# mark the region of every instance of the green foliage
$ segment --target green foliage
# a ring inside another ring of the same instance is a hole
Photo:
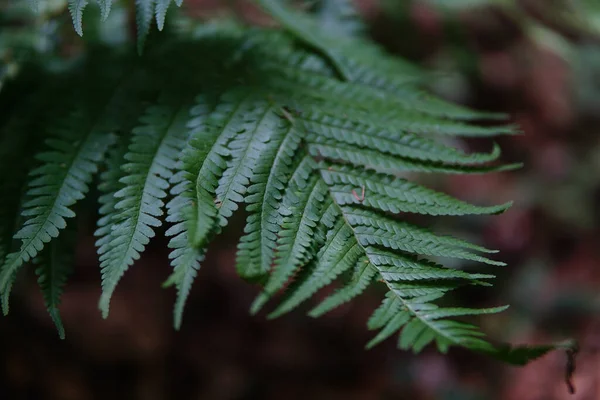
[[[500,312],[506,307],[475,309],[435,304],[448,292],[464,285],[487,286],[493,275],[454,270],[435,263],[430,258],[454,258],[493,265],[504,265],[488,257],[496,251],[453,237],[441,236],[401,219],[406,213],[461,216],[502,213],[509,205],[475,206],[399,177],[406,172],[484,173],[515,167],[494,164],[501,153],[496,145],[487,153],[467,153],[446,144],[441,136],[486,136],[515,132],[512,127],[479,127],[472,121],[499,116],[473,111],[428,95],[421,89],[425,75],[418,68],[390,56],[366,40],[347,35],[358,32],[354,18],[348,31],[344,19],[325,28],[317,21],[329,21],[324,8],[317,19],[293,11],[278,2],[263,0],[258,2],[290,32],[214,24],[176,35],[151,47],[142,58],[132,59],[118,51],[90,46],[84,58],[59,71],[27,75],[37,87],[54,86],[35,95],[41,105],[20,104],[1,118],[1,149],[14,149],[20,154],[36,153],[29,175],[0,182],[27,189],[10,191],[6,212],[1,215],[0,256],[0,290],[5,308],[15,277],[30,260],[36,263],[47,306],[62,336],[58,305],[69,266],[69,251],[63,249],[73,225],[74,205],[87,195],[90,184],[97,178],[100,192],[97,243],[102,279],[101,311],[106,318],[111,297],[121,276],[133,265],[160,228],[166,225],[173,271],[164,285],[177,287],[174,327],[181,326],[184,305],[209,245],[243,206],[248,217],[238,248],[236,269],[244,279],[264,285],[251,310],[258,313],[272,297],[284,290],[283,299],[269,316],[278,317],[298,307],[327,285],[338,281],[339,289],[309,312],[315,318],[358,296],[369,286],[380,285],[388,294],[368,322],[369,329],[380,330],[368,347],[399,333],[399,347],[417,352],[432,342],[444,353],[451,346],[461,346],[517,363],[538,356],[553,347],[508,349],[491,345],[477,327],[452,318]],[[138,39],[143,44],[154,14],[160,27],[169,3],[137,0]],[[56,101],[56,93],[68,93],[77,86],[78,92],[61,100],[37,130],[28,113],[41,111]],[[22,123],[45,143],[38,151],[18,139]],[[1,158],[3,176],[19,162],[14,156]],[[104,18],[111,2],[101,2]]]

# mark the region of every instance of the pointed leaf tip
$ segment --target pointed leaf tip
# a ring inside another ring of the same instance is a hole
[[[54,324],[58,332],[59,337],[62,341],[66,338],[65,331],[60,314],[58,309],[54,307],[55,308],[48,309],[48,313],[49,313]]]
[[[101,13],[101,19],[102,21],[106,21],[110,13],[112,5],[112,0],[97,0],[100,7]]]
[[[110,300],[112,293],[110,294],[103,293],[100,298],[99,302],[98,307],[102,314],[102,319],[107,319],[109,315],[110,301]]]
[[[82,22],[83,12],[88,3],[88,0],[69,0],[68,7],[69,11],[71,15],[74,28],[76,32],[79,36],[83,36]]]
[[[167,11],[171,2],[171,0],[157,0],[156,3],[155,14],[158,30],[161,31],[163,30]]]

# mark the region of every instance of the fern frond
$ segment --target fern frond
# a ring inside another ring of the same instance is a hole
[[[26,219],[22,227],[13,237],[22,241],[20,249],[8,255],[0,271],[0,290],[4,293],[9,292],[10,281],[22,265],[36,256],[50,240],[57,237],[62,229],[66,227],[66,219],[75,215],[71,208],[77,201],[82,199],[88,190],[88,186],[107,150],[114,140],[112,135],[95,130],[92,117],[84,111],[74,111],[61,125],[55,128],[53,137],[46,141],[48,150],[37,155],[40,166],[31,171],[27,194],[28,200],[23,204],[24,210],[22,214]],[[80,132],[86,132],[80,136]]]
[[[292,173],[294,154],[298,150],[301,139],[292,126],[279,119],[279,125],[275,128],[265,144],[267,148],[262,154],[252,177],[245,201],[248,203],[247,210],[250,214],[246,222],[245,235],[241,238],[236,262],[238,271],[244,276],[253,277],[264,275],[269,272],[273,260],[279,226],[279,207],[281,203],[282,193]]]
[[[376,266],[378,274],[386,281],[400,281],[433,280],[463,279],[472,283],[478,283],[483,279],[493,279],[495,275],[485,274],[468,273],[463,271],[445,268],[430,261],[424,260],[420,260],[413,256],[406,254],[396,253],[374,247],[365,247],[365,251],[372,266]]]
[[[459,239],[437,236],[425,229],[416,227],[407,223],[396,221],[379,215],[369,211],[346,206],[342,208],[344,216],[350,225],[354,227],[357,238],[361,244],[381,246],[389,249],[405,251],[411,253],[442,257],[456,258],[503,266],[505,264],[476,254],[469,250],[484,252],[495,252]]]
[[[350,301],[364,292],[376,277],[377,271],[367,259],[361,257],[357,262],[354,268],[354,273],[352,279],[345,286],[326,298],[317,306],[310,311],[309,315],[313,317],[318,317]]]
[[[122,136],[118,140],[118,142],[114,148],[110,150],[107,156],[105,169],[100,175],[98,189],[101,194],[98,199],[100,205],[99,212],[100,217],[97,222],[97,228],[93,235],[98,238],[95,243],[97,248],[105,248],[109,245],[111,238],[110,234],[112,230],[113,220],[118,199],[115,194],[125,186],[120,181],[122,174],[121,165],[125,164],[125,155],[128,150],[128,137]]]
[[[64,286],[73,268],[76,237],[76,229],[69,226],[64,233],[47,245],[44,249],[34,260],[33,264],[37,266],[35,271],[38,276],[38,283],[42,291],[47,309],[58,331],[59,337],[65,339],[65,332],[59,311],[60,300]],[[73,223],[77,221],[70,221]]]
[[[324,164],[320,171],[323,178],[330,188],[330,192],[336,203],[342,205],[356,205],[361,204],[381,211],[394,213],[407,212],[434,215],[493,214],[504,212],[512,203],[489,207],[478,207],[459,201],[452,197],[426,188],[399,178],[383,174],[370,173],[360,169],[344,166]]]
[[[169,6],[171,2],[171,0],[156,0],[156,7],[155,11],[157,26],[160,32],[161,31],[163,30],[165,20],[167,11]]]
[[[15,233],[25,220],[21,213],[27,187],[28,172],[36,163],[34,156],[40,149],[43,140],[44,124],[48,122],[47,117],[57,112],[62,106],[59,101],[48,105],[47,98],[56,89],[52,85],[44,90],[34,92],[27,100],[15,104],[6,122],[0,127],[0,159],[5,167],[0,168],[0,223],[0,266],[4,265],[6,256],[18,249],[19,241],[13,238]],[[9,297],[16,274],[11,277],[6,291],[0,291],[3,314],[9,313]],[[37,118],[30,117],[37,114]]]
[[[439,162],[426,162],[403,157],[394,156],[383,154],[377,151],[367,150],[361,149],[355,146],[341,144],[331,140],[315,138],[314,142],[310,143],[308,147],[311,154],[315,157],[323,157],[340,162],[341,161],[362,167],[368,168],[381,173],[389,174],[405,171],[446,173],[461,174],[479,174],[511,170],[520,168],[522,164],[514,164],[494,166],[451,165]]]
[[[137,48],[138,54],[142,54],[146,40],[151,28],[154,14],[154,8],[155,0],[135,0],[136,12],[137,34]]]
[[[118,180],[125,186],[113,195],[119,200],[114,206],[114,213],[111,217],[112,230],[108,235],[110,239],[100,245],[99,250],[102,272],[102,294],[99,305],[106,319],[108,315],[110,299],[119,280],[131,264],[140,257],[141,253],[154,235],[154,228],[161,226],[160,218],[163,214],[163,208],[173,170],[187,132],[185,127],[188,117],[188,112],[185,106],[174,105],[167,102],[149,107],[140,121],[142,125],[133,130],[131,143],[124,157],[127,162],[121,168],[127,174]]]
[[[88,0],[69,0],[68,5],[69,11],[71,15],[73,23],[75,30],[79,36],[83,36],[83,32],[82,23],[83,12],[85,8],[88,4]]]
[[[411,158],[426,161],[465,165],[488,163],[497,159],[500,154],[500,149],[496,144],[490,153],[481,153],[465,154],[454,148],[446,146],[424,137],[390,129],[384,130],[377,127],[353,121],[348,118],[337,118],[318,113],[304,112],[297,119],[301,122],[301,126],[308,134],[307,141],[312,142],[320,140],[318,138],[358,147],[365,150],[370,150],[399,157]]]
[[[172,236],[169,242],[171,265],[175,269],[163,286],[175,285],[178,291],[174,314],[174,327],[180,329],[185,304],[193,283],[204,257],[206,243],[216,231],[218,226],[217,211],[213,196],[219,178],[225,168],[225,160],[222,155],[225,149],[220,142],[222,131],[211,124],[223,118],[227,119],[232,110],[231,104],[216,106],[214,100],[203,96],[198,96],[195,105],[191,110],[191,118],[187,125],[189,131],[189,138],[178,163],[179,172],[170,179],[173,186],[171,193],[174,197],[167,205],[168,216],[166,220],[173,224],[166,232],[167,236]]]
[[[279,211],[283,218],[280,224],[277,243],[277,256],[274,263],[274,268],[262,292],[254,302],[251,308],[252,313],[258,312],[270,297],[282,288],[290,277],[301,265],[305,264],[312,258],[311,253],[315,244],[316,236],[316,229],[320,221],[325,199],[325,186],[314,173],[314,162],[311,158],[303,157],[293,172],[280,206]]]
[[[263,29],[204,27],[194,34],[159,45],[134,62],[109,52],[91,52],[87,62],[66,67],[66,75],[80,74],[94,83],[109,73],[103,68],[86,68],[111,64],[110,71],[132,70],[121,78],[125,88],[106,101],[102,82],[89,90],[97,100],[77,106],[66,127],[52,134],[41,132],[49,149],[38,156],[41,165],[32,171],[26,203],[15,200],[10,209],[24,209],[25,222],[15,237],[22,241],[20,250],[7,250],[6,239],[0,237],[0,251],[11,251],[0,270],[0,291],[4,304],[16,272],[26,262],[51,248],[45,246],[63,230],[77,200],[82,198],[100,163],[106,167],[100,178],[100,216],[97,233],[104,289],[99,305],[106,317],[110,298],[121,276],[140,256],[162,222],[167,222],[172,273],[164,284],[178,289],[173,318],[176,329],[181,326],[184,307],[208,247],[241,206],[248,212],[244,234],[238,245],[236,268],[243,278],[265,284],[250,310],[255,313],[286,287],[280,303],[269,316],[276,317],[297,308],[321,289],[342,279],[342,286],[309,312],[316,317],[358,296],[369,286],[381,284],[388,295],[369,321],[369,328],[380,330],[369,346],[397,333],[400,347],[418,351],[433,342],[444,352],[449,346],[461,346],[516,362],[539,355],[550,348],[528,350],[493,347],[476,327],[452,318],[498,312],[504,308],[479,309],[439,306],[438,302],[446,293],[465,285],[488,285],[492,275],[449,269],[428,259],[450,258],[504,266],[489,256],[496,251],[453,237],[439,235],[401,220],[405,213],[460,216],[502,213],[509,205],[475,206],[399,177],[403,172],[480,173],[516,168],[494,165],[501,153],[497,145],[488,153],[470,153],[448,145],[441,136],[487,136],[514,132],[514,127],[478,127],[473,120],[493,116],[452,105],[424,94],[421,88],[425,75],[411,65],[398,60],[350,35],[329,34],[311,17],[291,11],[279,2],[260,0],[295,36]],[[140,50],[154,16],[159,25],[167,3],[137,0]],[[46,280],[53,308],[61,279]],[[139,117],[142,106],[145,110],[139,125],[131,130],[131,119]],[[155,91],[166,93],[156,101]],[[106,164],[101,162],[106,152],[110,153]],[[196,96],[192,106],[187,94]],[[189,54],[204,54],[200,60]],[[309,47],[299,45],[294,36]]]
[[[360,246],[354,241],[350,240],[352,236],[352,229],[340,218],[337,222],[327,233],[327,237],[324,245],[316,256],[316,260],[313,267],[310,271],[309,276],[305,279],[294,289],[293,293],[280,304],[269,317],[274,318],[290,311],[309,298],[320,289],[329,284],[341,274],[353,267],[358,261],[362,254]]]
[[[216,193],[220,218],[223,224],[233,213],[238,208],[237,204],[243,201],[248,187],[255,174],[262,152],[266,150],[268,144],[271,131],[276,129],[280,119],[274,114],[271,106],[265,100],[250,100],[244,102],[247,108],[241,113],[237,112],[234,116],[235,120],[231,121],[235,124],[237,132],[227,146],[230,158],[227,162],[227,166],[216,189]]]
[[[186,212],[191,204],[180,197],[177,197],[167,204],[167,208],[168,214],[167,221],[175,224],[166,232],[167,236],[173,236],[170,240],[168,246],[173,249],[169,255],[173,272],[162,287],[176,286],[178,292],[174,310],[174,325],[175,329],[179,330],[181,326],[185,304],[190,293],[192,284],[200,268],[200,264],[204,259],[204,251],[191,246],[186,227]]]
[[[97,0],[99,6],[101,11],[101,17],[102,21],[106,21],[110,13],[112,6],[112,4],[113,0]]]
[[[4,136],[0,144],[1,152],[0,159],[7,161],[15,167],[14,171],[7,169],[0,170],[0,192],[4,195],[0,196],[0,265],[4,264],[6,256],[15,250],[15,241],[13,237],[21,222],[20,210],[24,195],[26,172],[30,162],[24,157],[15,157],[26,152],[28,135],[22,131],[29,125],[24,120],[17,118],[9,123],[3,130]],[[0,292],[0,304],[5,315],[9,312],[9,295],[16,276],[15,273],[10,280],[6,291]]]

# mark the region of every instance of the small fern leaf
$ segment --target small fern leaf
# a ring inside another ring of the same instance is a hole
[[[110,13],[112,6],[112,4],[113,0],[97,0],[101,13],[101,17],[102,21],[106,21]]]
[[[2,127],[0,133],[0,160],[9,167],[0,169],[0,219],[0,267],[4,263],[6,256],[18,248],[18,241],[12,238],[23,222],[23,218],[21,215],[22,207],[27,189],[28,172],[34,164],[34,155],[39,148],[45,118],[32,119],[30,115],[40,113],[47,105],[43,99],[46,93],[36,93],[36,101],[26,101],[11,112],[11,116]],[[0,292],[0,301],[4,315],[8,314],[9,308],[9,295],[13,284],[16,278],[16,274],[12,275],[6,292]],[[51,110],[50,114],[55,111]]]
[[[12,288],[16,279],[16,274],[13,274],[9,279],[8,283],[7,283],[5,291],[1,292],[0,295],[0,304],[2,308],[3,315],[7,316],[10,310],[10,294],[12,290]]]
[[[246,103],[248,107],[243,115],[236,113],[235,125],[229,125],[228,129],[237,128],[237,133],[227,145],[231,157],[227,162],[227,167],[219,181],[216,191],[220,219],[223,225],[238,207],[239,203],[243,201],[248,187],[257,167],[260,157],[265,149],[268,142],[270,133],[277,128],[280,119],[273,111],[270,105],[265,100],[252,100]]]
[[[311,155],[315,157],[326,158],[333,161],[342,161],[356,166],[368,168],[381,173],[388,174],[396,174],[403,171],[410,172],[431,172],[453,174],[480,174],[494,172],[507,171],[521,168],[522,164],[513,164],[496,166],[464,165],[453,165],[441,162],[421,161],[408,158],[383,154],[377,151],[361,149],[355,146],[347,145],[328,140],[319,140],[309,144],[308,149]]]
[[[174,187],[172,193],[176,195],[175,201],[183,203],[179,212],[184,220],[189,244],[192,248],[201,249],[206,246],[213,233],[217,232],[218,211],[215,202],[214,194],[211,194],[216,186],[216,174],[222,174],[225,167],[225,160],[215,152],[203,149],[207,144],[201,140],[211,135],[200,135],[204,138],[195,137],[184,153],[183,161],[186,166],[186,158],[191,160],[192,166],[197,163],[195,156],[204,163],[188,169],[189,181],[182,177],[177,186]],[[202,179],[208,176],[213,178],[212,184]],[[178,218],[172,222],[179,222]]]
[[[176,198],[167,205],[169,215],[168,220],[176,224],[167,231],[167,236],[173,236],[169,242],[169,248],[173,249],[169,256],[171,260],[171,264],[174,269],[167,281],[163,285],[163,287],[176,286],[178,294],[174,308],[174,325],[175,329],[179,330],[182,323],[184,308],[191,289],[192,284],[196,276],[204,257],[204,251],[190,246],[185,223],[184,209],[188,204],[182,203],[180,198]]]
[[[47,309],[58,331],[59,337],[65,339],[65,332],[59,311],[59,307],[64,285],[73,268],[76,239],[76,230],[69,226],[63,234],[44,248],[44,249],[34,261],[34,263],[37,267],[35,272],[38,276],[38,283],[42,291]]]
[[[159,218],[163,213],[163,207],[173,169],[187,133],[185,126],[188,116],[187,109],[168,103],[149,107],[140,121],[142,125],[134,129],[130,145],[124,160],[128,162],[121,168],[127,174],[119,180],[125,186],[114,194],[118,201],[111,219],[112,229],[109,234],[110,238],[97,249],[100,256],[102,274],[102,294],[98,305],[104,317],[108,316],[110,300],[118,282],[126,270],[139,258],[141,253],[155,234],[154,229],[162,225]]]
[[[368,286],[373,280],[378,272],[367,259],[360,259],[356,264],[354,273],[352,279],[343,288],[339,289],[333,294],[329,296],[309,312],[309,315],[316,318],[350,301],[364,292]]]
[[[75,30],[79,36],[83,36],[82,22],[83,12],[85,8],[88,4],[88,0],[69,0],[68,5],[69,11],[71,15],[73,23]]]
[[[311,112],[305,111],[299,118],[301,125],[309,134],[307,138],[309,142],[319,142],[319,138],[358,147],[362,150],[371,150],[390,155],[425,161],[467,165],[488,163],[497,159],[500,154],[500,149],[496,144],[490,153],[480,153],[466,154],[456,149],[443,145],[425,137],[391,129],[382,129],[378,127],[342,118],[335,118],[319,112]]]
[[[373,330],[383,328],[396,314],[398,310],[401,305],[400,301],[390,293],[388,292],[385,297],[381,304],[372,314],[367,323],[368,329]]]
[[[154,14],[154,0],[135,0],[136,10],[137,38],[137,48],[138,54],[142,54],[147,37],[150,31]]]
[[[181,198],[174,198],[167,206],[169,215],[167,220],[176,224],[166,232],[167,236],[173,236],[169,242],[169,248],[173,249],[169,256],[174,271],[163,285],[163,287],[167,287],[175,285],[178,293],[174,309],[174,325],[175,329],[179,330],[181,326],[185,304],[189,295],[193,281],[197,275],[200,265],[204,258],[204,252],[189,245],[189,240],[186,228],[184,209],[188,204],[181,202]]]
[[[393,334],[401,330],[398,343],[399,348],[404,349],[412,348],[415,353],[421,351],[426,345],[435,340],[441,352],[445,352],[449,345],[463,345],[475,350],[488,351],[494,348],[480,337],[484,335],[474,326],[460,322],[443,319],[444,317],[464,315],[478,315],[502,312],[507,307],[502,307],[483,309],[441,309],[429,302],[442,296],[448,290],[454,285],[441,286],[437,284],[415,286],[411,284],[401,283],[392,283],[385,281],[391,291],[380,307],[375,312],[369,321],[369,329],[383,328],[380,332],[366,347],[372,347]]]
[[[177,7],[181,7],[183,3],[183,0],[175,0],[175,5],[176,3]]]
[[[97,222],[97,228],[94,234],[98,239],[95,244],[97,248],[102,248],[109,245],[111,238],[110,233],[113,226],[113,220],[115,212],[115,207],[118,202],[118,198],[114,195],[125,186],[120,181],[122,174],[121,165],[125,164],[125,156],[128,150],[128,141],[126,136],[119,137],[117,145],[109,151],[105,164],[105,169],[100,175],[98,189],[101,194],[98,199],[100,205],[99,212],[100,217]]]
[[[281,203],[282,193],[292,173],[294,156],[300,144],[300,138],[291,124],[282,119],[266,143],[267,149],[260,158],[246,196],[248,216],[245,230],[246,234],[241,238],[238,248],[236,265],[238,271],[244,271],[244,276],[261,276],[266,274],[270,269],[273,259],[280,222],[279,207]]]
[[[292,274],[302,265],[306,263],[311,259],[316,238],[316,229],[322,216],[326,191],[326,187],[313,172],[316,165],[310,157],[304,157],[297,166],[291,178],[283,198],[279,213],[283,217],[278,235],[277,246],[277,254],[274,268],[263,290],[253,303],[251,309],[251,313],[256,313],[263,307],[267,300],[283,287]]]
[[[410,321],[411,317],[409,313],[405,311],[401,311],[399,312],[395,312],[381,330],[366,346],[367,350],[371,348],[382,342],[396,333],[409,321]]]
[[[217,106],[211,106],[212,101],[202,96],[197,99],[197,103],[191,112],[193,117],[187,126],[192,130],[191,137],[181,156],[183,174],[179,177],[180,181],[179,193],[191,201],[192,207],[187,207],[186,215],[188,236],[191,246],[199,249],[205,246],[208,240],[223,227],[227,225],[228,219],[237,208],[237,204],[243,200],[240,192],[244,193],[249,180],[246,176],[238,175],[236,166],[249,173],[249,169],[240,158],[236,165],[231,164],[232,150],[228,147],[237,139],[237,145],[244,142],[248,147],[251,136],[249,132],[256,128],[256,107],[246,94],[230,92],[220,97]],[[224,196],[233,186],[238,192],[233,191],[233,198]],[[242,159],[243,150],[237,148],[237,153]],[[217,227],[212,224],[216,219]]]
[[[22,241],[20,249],[8,255],[0,271],[0,292],[7,293],[10,282],[22,264],[32,259],[43,249],[45,244],[58,236],[61,230],[66,227],[66,219],[75,215],[71,208],[75,203],[83,198],[94,175],[108,148],[114,141],[114,136],[95,130],[89,116],[83,112],[75,111],[56,130],[54,136],[46,141],[48,150],[38,154],[36,158],[43,164],[30,172],[29,189],[27,193],[28,199],[23,205],[24,209],[22,213],[26,220],[20,230],[15,234],[15,238]],[[78,137],[81,131],[86,133]]]
[[[294,289],[286,299],[280,303],[274,312],[269,315],[269,318],[275,318],[284,314],[295,308],[302,302],[309,298],[320,289],[330,283],[341,274],[355,266],[362,254],[362,250],[356,241],[350,240],[352,236],[352,231],[348,225],[344,223],[343,219],[339,219],[337,225],[328,231],[326,241],[316,257],[315,265],[309,276],[301,280],[298,280]]]
[[[364,245],[376,245],[417,254],[445,257],[461,258],[501,266],[506,264],[477,255],[471,251],[487,253],[493,253],[498,252],[456,238],[444,236],[438,236],[425,229],[417,227],[407,223],[393,220],[373,213],[372,211],[348,207],[342,207],[344,215],[349,224],[353,226],[359,241]]]
[[[363,170],[349,167],[324,164],[320,171],[323,178],[330,188],[331,193],[336,203],[340,205],[353,205],[361,204],[385,212],[399,213],[408,212],[433,215],[459,215],[494,214],[504,212],[512,203],[489,207],[477,207],[440,193],[402,179],[387,175],[369,173]]]
[[[195,105],[191,110],[191,118],[187,125],[190,131],[188,142],[181,154],[178,166],[180,171],[171,178],[172,187],[171,194],[175,196],[167,205],[167,221],[173,224],[165,234],[171,238],[169,242],[171,266],[175,269],[163,286],[176,286],[178,292],[174,310],[174,327],[180,329],[185,305],[193,283],[204,257],[206,243],[218,229],[217,211],[214,201],[214,193],[218,179],[225,168],[225,161],[221,153],[225,150],[220,142],[222,130],[217,128],[215,122],[227,118],[236,107],[226,103],[216,107],[211,99],[201,95],[197,97]]]
[[[389,282],[400,281],[431,280],[437,280],[460,279],[473,284],[485,284],[480,280],[493,279],[494,275],[486,274],[470,273],[463,271],[446,268],[430,261],[419,259],[417,257],[406,254],[396,253],[376,247],[365,247],[365,253],[367,254],[372,266],[374,266],[382,279]]]
[[[156,7],[155,12],[156,20],[159,31],[163,30],[165,20],[167,11],[169,6],[171,2],[171,0],[156,0]]]
[[[17,167],[14,171],[4,170],[0,170],[0,193],[4,193],[0,198],[0,266],[8,254],[13,250],[13,236],[19,224],[21,204],[23,199],[24,185],[23,183],[26,178],[26,173],[20,172],[27,169],[27,163],[21,164],[18,159],[13,159],[15,154],[21,155],[25,150],[25,146],[13,146],[12,139],[19,136],[12,136],[13,132],[8,131],[6,138],[0,144],[4,149],[14,151],[12,158],[9,154],[1,154],[0,158],[4,159],[8,158],[11,164]]]

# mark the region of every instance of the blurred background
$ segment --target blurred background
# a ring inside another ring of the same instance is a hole
[[[438,231],[465,236],[501,251],[498,257],[509,265],[492,271],[499,276],[493,288],[460,290],[453,301],[484,305],[512,304],[507,312],[478,319],[490,339],[515,343],[545,343],[575,337],[581,344],[574,378],[577,394],[569,395],[564,381],[566,355],[555,351],[523,368],[509,367],[479,355],[454,349],[445,357],[430,348],[418,356],[397,350],[392,339],[367,352],[363,347],[372,335],[364,326],[370,313],[379,303],[382,294],[370,291],[359,299],[319,319],[312,319],[299,310],[274,321],[248,315],[248,307],[260,288],[240,281],[234,270],[235,245],[245,218],[240,215],[211,249],[195,283],[180,333],[172,330],[173,291],[159,288],[170,272],[164,240],[156,240],[136,265],[126,274],[114,296],[109,319],[103,321],[96,307],[100,292],[100,279],[93,241],[93,215],[82,219],[76,270],[63,298],[62,311],[68,340],[60,341],[46,312],[32,271],[20,281],[10,315],[0,322],[0,399],[145,399],[307,399],[574,400],[600,400],[600,0],[360,0],[355,2],[367,22],[370,35],[387,49],[437,72],[430,89],[445,98],[480,109],[505,112],[523,129],[523,135],[498,138],[505,162],[524,162],[521,170],[478,176],[424,176],[425,184],[478,204],[497,204],[514,199],[514,207],[500,216],[461,219],[445,218],[423,221]],[[22,1],[6,3],[4,18],[34,18],[39,35],[19,38],[30,51],[70,53],[82,44],[72,31],[62,0],[51,0],[44,12],[49,18],[31,17]],[[242,1],[185,0],[183,14],[200,18],[234,15],[244,19],[257,18],[255,10]],[[9,34],[19,35],[19,24],[9,24],[10,29],[0,33],[0,82],[18,70],[18,55],[3,47]],[[114,26],[94,26],[95,15],[86,23],[86,36],[104,35],[118,41],[125,13],[116,8]],[[455,144],[472,149],[489,149],[489,140],[468,140]],[[60,45],[51,40],[60,33]]]

